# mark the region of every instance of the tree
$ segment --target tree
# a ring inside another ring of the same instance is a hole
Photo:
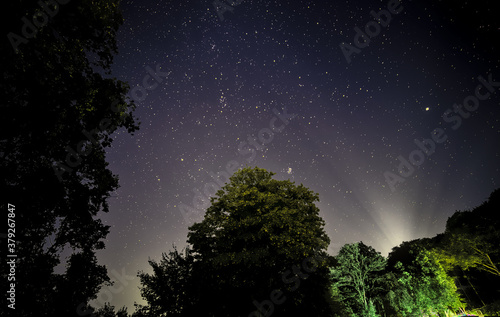
[[[374,300],[378,300],[376,295],[380,289],[382,278],[384,272],[386,261],[383,257],[370,246],[366,246],[362,241],[358,243],[348,244],[343,246],[335,258],[337,262],[335,266],[331,268],[331,272],[334,292],[337,292],[349,308],[345,313],[353,316],[376,316],[374,305]]]
[[[447,310],[457,311],[462,305],[453,278],[449,277],[432,253],[421,247],[421,242],[417,240],[416,242],[403,243],[401,248],[395,247],[389,256],[389,265],[388,270],[393,273],[398,282],[388,295],[390,302],[397,312],[403,316],[421,316],[435,313],[444,314]],[[397,258],[403,259],[403,262],[394,260]]]
[[[455,213],[448,219],[443,240],[439,249],[441,263],[450,271],[456,266],[460,267],[464,271],[475,268],[500,277],[499,263],[500,259],[500,252],[498,248],[498,241],[500,241],[500,221],[498,215],[498,209],[500,206],[500,189],[493,192],[486,202],[471,211],[459,211]]]
[[[498,189],[491,193],[487,201],[470,211],[457,211],[447,220],[445,232],[435,238],[434,246],[432,252],[450,276],[454,277],[467,301],[469,309],[481,307],[482,312],[489,312],[494,315],[498,310],[500,303],[496,294],[500,291],[498,282],[500,277],[500,250],[497,245],[500,240],[500,219],[497,212],[500,207],[500,190]]]
[[[107,167],[105,150],[112,142],[111,133],[122,127],[132,134],[138,127],[132,115],[135,105],[126,98],[127,84],[109,76],[113,56],[116,52],[116,33],[123,20],[117,0],[83,1],[59,1],[63,6],[54,1],[11,1],[3,4],[3,10],[8,13],[2,23],[2,34],[6,35],[0,45],[0,104],[2,111],[0,130],[0,163],[2,206],[15,205],[16,241],[16,313],[21,316],[42,315],[77,315],[77,306],[95,297],[99,286],[109,279],[93,257],[95,250],[104,249],[103,240],[110,229],[98,219],[98,212],[107,212],[110,193],[118,187],[118,179]],[[65,274],[56,274],[53,269],[60,263],[60,254],[65,248],[73,253]],[[73,270],[72,266],[84,268],[77,277],[67,274]],[[66,301],[69,295],[65,293],[72,286],[75,293]],[[7,266],[3,265],[0,272],[4,276]],[[84,254],[88,258],[84,260],[78,254]]]
[[[122,307],[119,311],[115,312],[115,307],[109,304],[110,303],[105,303],[105,305],[101,308],[93,312],[93,316],[98,317],[128,317],[127,309],[126,307]]]
[[[105,266],[98,264],[94,252],[87,250],[85,251],[71,254],[67,261],[65,274],[60,274],[53,276],[57,299],[61,301],[57,305],[56,312],[66,314],[70,316],[75,315],[80,304],[87,302],[89,298],[95,298],[104,280],[106,284],[111,285],[107,277],[107,271]],[[79,311],[86,311],[86,309]],[[52,290],[46,290],[50,292]]]
[[[141,284],[141,296],[148,302],[148,306],[141,306],[137,309],[145,316],[193,316],[195,312],[193,309],[197,302],[196,298],[197,294],[196,289],[197,282],[194,276],[193,268],[194,258],[189,247],[185,249],[184,254],[180,252],[174,246],[174,250],[168,253],[163,253],[160,262],[149,260],[149,263],[153,269],[153,274],[148,274],[140,271],[139,275]]]
[[[326,250],[330,241],[324,230],[324,223],[314,202],[318,200],[318,195],[312,192],[302,185],[298,186],[288,180],[280,181],[272,179],[273,173],[263,169],[246,167],[238,171],[230,178],[230,182],[215,194],[203,220],[189,227],[188,241],[192,246],[198,289],[198,308],[209,316],[218,316],[253,315],[296,316],[309,315],[322,316],[328,313],[328,258]]]

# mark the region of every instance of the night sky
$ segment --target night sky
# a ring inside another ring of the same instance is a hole
[[[175,244],[181,250],[186,244],[188,226],[203,219],[206,193],[211,194],[219,187],[213,177],[217,172],[225,182],[225,172],[239,166],[257,166],[275,172],[275,179],[290,179],[320,194],[319,206],[331,243],[328,251],[333,255],[346,243],[362,241],[386,256],[391,249],[402,242],[443,232],[447,218],[457,210],[470,209],[482,203],[494,189],[500,187],[500,88],[499,51],[492,48],[500,29],[488,23],[493,15],[486,2],[468,15],[454,16],[458,9],[449,11],[444,3],[377,1],[234,1],[232,9],[218,16],[212,1],[158,1],[143,0],[122,2],[125,21],[118,34],[118,53],[113,64],[113,76],[130,83],[132,90],[128,96],[136,101],[141,129],[132,136],[123,129],[115,134],[115,140],[108,152],[109,168],[120,177],[120,188],[110,197],[110,212],[100,216],[111,228],[104,250],[97,252],[100,263],[108,266],[108,272],[119,272],[136,278],[117,280],[120,292],[105,289],[98,299],[109,301],[118,308],[124,305],[134,312],[133,302],[140,303],[138,271],[150,272],[148,258],[157,260]],[[367,44],[356,28],[373,36]],[[370,23],[382,9],[380,24]],[[395,181],[392,189],[386,177]]]

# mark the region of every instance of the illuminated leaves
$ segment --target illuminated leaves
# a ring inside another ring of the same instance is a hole
[[[414,247],[406,254],[411,258],[407,258],[404,264],[398,261],[391,270],[395,275],[398,283],[393,290],[392,304],[399,310],[402,316],[409,316],[438,313],[443,314],[448,310],[456,310],[462,306],[453,278],[449,277],[432,253],[424,249],[420,249],[416,246],[412,246]]]
[[[331,274],[333,281],[333,288],[344,301],[351,311],[356,312],[361,315],[365,314],[372,308],[370,304],[377,290],[380,279],[380,274],[385,268],[385,259],[371,247],[359,242],[360,243],[347,244],[343,246],[336,257],[337,263],[331,270]]]
[[[484,271],[500,277],[499,263],[500,255],[498,244],[500,237],[498,210],[500,203],[500,190],[496,190],[490,196],[488,201],[471,211],[462,211],[456,212],[453,216],[448,219],[442,243],[435,251],[436,255],[447,271],[451,271],[453,268],[458,267],[465,271],[472,269],[476,269]]]

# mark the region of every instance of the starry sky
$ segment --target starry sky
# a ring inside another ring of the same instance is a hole
[[[127,306],[132,312],[134,302],[140,303],[138,271],[150,272],[148,259],[157,260],[174,245],[182,249],[186,244],[188,226],[203,219],[203,208],[228,171],[238,167],[257,166],[275,172],[278,180],[289,179],[320,194],[319,206],[331,243],[328,252],[334,256],[344,243],[363,241],[384,255],[403,241],[432,236],[444,231],[446,221],[455,211],[473,208],[485,200],[494,189],[500,187],[500,88],[499,51],[496,43],[500,31],[490,0],[479,4],[456,0],[453,7],[441,1],[276,1],[232,0],[215,2],[209,1],[174,1],[128,0],[121,3],[125,21],[118,34],[118,52],[112,69],[114,77],[129,82],[141,128],[133,136],[120,129],[114,136],[114,143],[107,151],[109,167],[120,179],[120,187],[110,197],[110,212],[100,216],[112,229],[106,240],[106,249],[97,253],[100,264],[129,277],[116,279],[120,291],[104,289],[95,304],[105,300],[118,307]]]

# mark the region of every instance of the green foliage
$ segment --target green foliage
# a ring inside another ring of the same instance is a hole
[[[209,258],[215,267],[222,268],[229,265],[233,265],[257,268],[262,265],[268,266],[270,261],[275,261],[273,264],[284,269],[289,262],[317,255],[328,246],[330,241],[323,229],[324,222],[319,216],[319,210],[313,203],[318,200],[318,196],[303,186],[296,186],[289,181],[279,181],[271,179],[273,173],[257,168],[253,169],[245,168],[231,177],[231,182],[218,192],[212,200],[212,206],[208,208],[204,220],[192,226],[187,240],[193,244],[193,250],[198,253],[200,258]]]
[[[439,255],[440,260],[443,265],[449,271],[453,270],[456,266],[465,271],[475,268],[500,277],[500,251],[498,247],[498,241],[500,241],[500,221],[498,215],[498,209],[500,206],[500,190],[497,190],[490,195],[489,200],[476,208],[472,211],[462,211],[456,212],[453,216],[448,219],[444,238],[439,247],[436,251]]]
[[[389,294],[390,302],[402,316],[421,316],[425,314],[439,313],[443,314],[450,309],[456,311],[462,306],[455,284],[452,278],[448,276],[443,268],[430,252],[417,246],[409,249],[406,259],[407,264],[398,261],[394,266],[389,268],[394,274],[397,279],[398,283],[397,287]],[[391,258],[392,254],[388,256]]]
[[[373,302],[374,301],[370,299],[368,305],[368,307],[366,311],[366,316],[369,317],[378,317],[381,316],[377,314],[375,306]]]
[[[346,302],[344,297],[341,293],[337,286],[333,283],[330,290],[331,292],[331,297],[332,299],[331,304],[331,308],[334,317],[354,317],[356,316],[353,311],[350,304]]]
[[[98,265],[94,257],[95,250],[104,249],[104,239],[110,229],[97,218],[99,211],[107,212],[110,193],[118,187],[118,179],[107,167],[105,148],[111,145],[111,133],[122,127],[133,133],[138,127],[130,114],[136,106],[126,100],[127,84],[113,78],[106,78],[116,49],[115,33],[123,20],[116,0],[93,1],[84,0],[71,2],[59,7],[59,12],[28,41],[20,45],[17,54],[6,37],[0,44],[0,100],[2,111],[0,130],[0,163],[2,207],[10,203],[16,205],[16,225],[23,233],[16,235],[18,260],[16,274],[18,304],[15,312],[20,316],[42,315],[53,316],[72,316],[77,314],[77,307],[93,298],[100,285],[109,280],[103,267]],[[39,6],[36,1],[9,1],[2,4],[3,11],[8,12],[2,24],[2,34],[21,33],[23,16],[30,18]],[[66,273],[56,274],[53,269],[60,263],[60,254],[64,249],[72,251]],[[69,149],[87,153],[70,159],[71,164],[67,162]],[[83,130],[96,132],[88,139]],[[54,168],[62,162],[67,169]],[[106,128],[100,129],[100,125],[105,118]],[[2,266],[0,273],[4,275],[6,266]],[[83,270],[76,274],[77,267]]]
[[[364,316],[376,316],[375,308],[373,300],[377,298],[377,293],[381,290],[382,275],[385,268],[386,261],[382,256],[371,247],[359,242],[360,243],[347,244],[343,246],[335,258],[337,263],[331,270],[331,275],[333,282],[334,294],[342,299],[349,308],[346,313]]]
[[[319,216],[319,210],[314,203],[319,196],[301,185],[297,186],[288,180],[282,181],[272,180],[274,173],[258,168],[246,168],[238,171],[230,178],[230,182],[218,191],[206,213],[204,220],[191,226],[187,241],[192,244],[194,251],[207,280],[204,284],[211,285],[209,292],[214,296],[227,299],[217,314],[221,316],[237,312],[248,313],[256,309],[252,302],[266,300],[273,289],[290,290],[296,283],[289,286],[283,281],[283,274],[295,265],[300,265],[307,258],[313,257],[317,259],[326,257],[326,249],[330,241],[323,228],[325,223]],[[316,271],[303,281],[286,302],[274,311],[274,315],[297,315],[304,309],[301,303],[307,301],[322,303],[328,285],[327,262],[320,260]],[[319,315],[324,308],[320,305],[311,310]],[[205,304],[207,310],[210,304]]]
[[[470,211],[457,211],[448,219],[445,232],[433,238],[430,247],[432,253],[446,271],[448,275],[454,278],[463,297],[467,302],[467,309],[479,309],[484,312],[497,300],[500,289],[500,274],[499,270],[500,252],[498,245],[500,238],[500,219],[497,214],[500,207],[500,190],[497,189],[492,193],[487,201]]]
[[[319,197],[301,185],[297,186],[289,181],[272,180],[273,173],[257,168],[245,168],[234,174],[229,183],[216,193],[203,221],[192,226],[187,236],[193,248],[183,256],[174,250],[159,263],[149,261],[154,271],[152,275],[141,273],[142,293],[149,303],[137,311],[133,316],[191,316],[194,311],[204,311],[207,316],[258,316],[250,313],[269,299],[271,290],[283,291],[287,301],[264,311],[262,315],[285,316],[301,316],[305,315],[342,317],[391,316],[397,317],[416,316],[448,315],[463,308],[454,280],[441,263],[443,253],[438,249],[447,243],[446,234],[402,243],[393,249],[387,260],[372,248],[361,243],[345,244],[336,257],[330,258],[324,253],[329,241],[323,229],[324,224],[314,203]],[[299,271],[300,263],[306,256],[320,260],[317,269],[309,274]],[[492,303],[481,310],[495,312],[497,307]]]
[[[141,274],[142,294],[149,304],[139,309],[140,314],[156,316],[193,316],[193,311],[202,311],[207,316],[249,316],[261,303],[270,303],[270,295],[272,291],[283,292],[284,301],[273,306],[273,316],[329,316],[328,289],[329,285],[328,266],[330,265],[326,250],[330,241],[323,228],[325,223],[319,216],[319,210],[314,203],[319,197],[302,185],[298,186],[288,180],[280,181],[272,179],[272,173],[263,169],[247,167],[238,171],[230,178],[230,182],[217,192],[202,221],[189,227],[188,241],[192,246],[192,252],[181,258],[175,251],[158,263],[150,262],[154,275]],[[181,281],[177,280],[179,276],[187,276]],[[267,311],[272,309],[266,304]],[[192,309],[190,314],[186,308]]]
[[[372,248],[361,243],[348,244],[343,247],[335,258],[337,263],[332,269],[332,295],[334,304],[333,308],[338,316],[424,316],[438,313],[444,315],[448,310],[457,311],[462,305],[453,278],[449,277],[431,252],[426,250],[432,243],[428,238],[404,243],[394,248],[387,260]]]

